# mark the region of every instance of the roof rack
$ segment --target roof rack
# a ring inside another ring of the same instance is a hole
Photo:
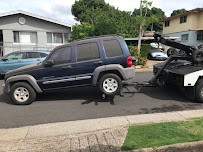
[[[115,37],[119,35],[116,34],[112,34],[108,35],[103,35],[97,36],[87,37],[75,40],[73,42],[77,41],[90,39],[95,38],[105,37],[114,36]]]

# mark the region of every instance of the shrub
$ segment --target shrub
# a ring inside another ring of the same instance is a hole
[[[145,58],[142,54],[138,55],[138,50],[137,46],[133,46],[131,45],[129,46],[128,47],[132,56],[135,56],[137,60],[137,65],[141,65],[145,66],[147,62],[147,54]],[[146,47],[145,51],[147,49]]]
[[[140,50],[141,57],[146,58],[147,58],[149,52],[151,48],[151,45],[149,44],[145,44],[141,46],[141,52]]]

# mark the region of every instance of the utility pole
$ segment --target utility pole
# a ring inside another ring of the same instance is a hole
[[[143,32],[143,21],[141,20],[139,31],[138,44],[138,55],[140,55],[141,43],[141,41],[143,33],[142,30]],[[140,0],[140,15],[142,18],[143,14],[143,10],[142,12],[143,7],[142,2],[143,4],[143,0]]]

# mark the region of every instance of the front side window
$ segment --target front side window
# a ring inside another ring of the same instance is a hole
[[[61,48],[60,48],[53,53],[49,59],[49,60],[53,60],[55,64],[59,64],[70,63],[71,61],[71,47],[63,47]]]
[[[100,58],[98,44],[95,42],[91,43],[89,43],[81,44],[77,45],[77,61],[82,61],[96,59]]]
[[[23,53],[19,52],[21,53],[12,53],[6,56],[5,58],[9,60],[15,60],[24,59],[25,57],[24,58],[24,53],[22,52]]]
[[[104,48],[106,53],[106,57],[108,57],[121,56],[123,53],[122,49],[118,41],[116,40],[106,40],[102,43],[104,43]]]
[[[17,43],[37,43],[37,32],[33,32],[25,31],[27,32],[23,31],[14,31],[13,34],[14,42]]]
[[[181,36],[181,41],[188,41],[189,37],[189,35],[188,34],[184,34],[182,35]]]

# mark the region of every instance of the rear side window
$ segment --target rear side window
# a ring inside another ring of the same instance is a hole
[[[40,53],[41,58],[43,58],[47,56],[49,54],[44,53]]]
[[[100,58],[98,44],[96,43],[87,43],[85,44],[81,44],[77,45],[77,61],[82,61],[96,59]]]
[[[49,60],[53,60],[55,64],[59,64],[70,63],[71,61],[71,47],[62,47],[64,48],[60,48],[53,53],[49,59]]]
[[[38,52],[27,52],[26,54],[26,58],[40,58],[40,56]]]
[[[123,53],[122,49],[118,41],[116,40],[104,40],[103,44],[104,42],[104,48],[106,53],[106,57],[108,57],[121,56]]]

